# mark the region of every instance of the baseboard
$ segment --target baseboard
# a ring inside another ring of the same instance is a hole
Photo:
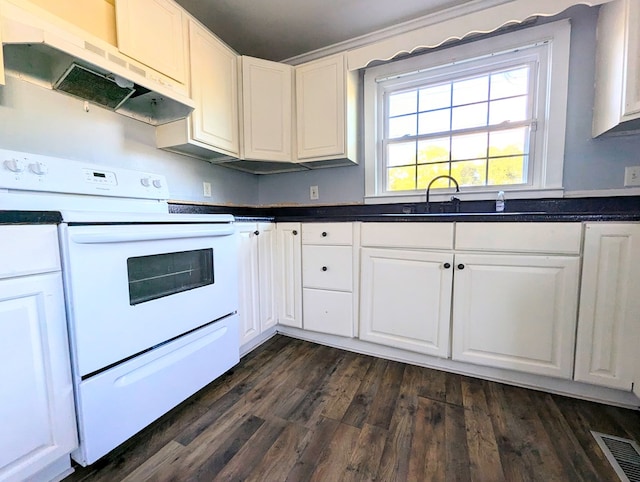
[[[272,326],[251,340],[240,347],[240,357],[244,356],[255,349],[262,344],[277,334],[277,326]]]

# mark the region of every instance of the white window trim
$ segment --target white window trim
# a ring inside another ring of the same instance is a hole
[[[418,202],[425,200],[425,193],[381,193],[382,184],[379,180],[381,164],[378,159],[380,152],[380,143],[376,137],[378,113],[378,90],[377,79],[437,66],[444,66],[487,55],[541,42],[548,42],[549,60],[546,79],[541,78],[540,85],[547,81],[547,113],[543,127],[537,136],[536,149],[542,151],[537,163],[532,186],[502,186],[462,187],[460,196],[462,200],[493,199],[498,190],[506,191],[508,198],[563,197],[563,173],[570,43],[570,21],[563,20],[485,39],[366,69],[364,85],[364,125],[365,203]],[[445,200],[450,196],[451,190],[439,190],[430,197],[434,200]]]

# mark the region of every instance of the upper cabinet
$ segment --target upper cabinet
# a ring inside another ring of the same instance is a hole
[[[116,19],[118,47],[121,52],[133,58],[182,84],[187,84],[187,18],[183,13],[183,9],[171,0],[116,0]]]
[[[636,131],[640,129],[640,29],[640,3],[636,0],[615,0],[602,6],[599,13],[597,31],[595,95],[592,133],[595,137],[607,132],[613,133],[617,132]]]
[[[250,57],[242,56],[242,116],[244,153],[243,158],[248,160],[292,162],[292,91],[293,67],[285,64]]]
[[[189,19],[190,78],[191,96],[196,105],[191,117],[158,126],[156,133],[158,147],[205,160],[239,158],[238,88],[237,69],[237,54],[197,22]]]
[[[300,65],[295,68],[297,156],[299,162],[308,163],[333,160],[334,162],[324,164],[325,166],[357,163],[357,87],[358,83],[357,72],[347,72],[345,54],[339,54]]]

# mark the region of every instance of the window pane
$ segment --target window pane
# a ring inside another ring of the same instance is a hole
[[[490,110],[489,121],[489,125],[496,125],[508,121],[513,122],[525,120],[527,119],[527,98],[523,96],[495,101],[491,101],[489,109]]]
[[[418,165],[418,189],[426,189],[431,181],[436,177],[442,175],[449,175],[449,163],[439,163],[437,164]],[[448,188],[450,183],[450,179],[444,178],[436,181],[431,185],[431,189],[442,188]]]
[[[404,137],[403,136],[416,136],[416,121],[417,117],[414,113],[414,115],[408,115],[389,119],[389,139]]]
[[[412,92],[407,92],[392,94],[389,97],[389,116],[396,116],[416,112],[417,104],[417,91],[410,91]]]
[[[515,157],[510,157],[494,159],[489,160],[488,185],[495,185],[522,184],[526,182],[526,156],[513,156]]]
[[[421,164],[441,162],[448,162],[449,158],[450,142],[449,137],[443,138],[431,139],[418,142],[418,163]]]
[[[439,109],[451,106],[451,83],[444,84],[419,90],[419,111],[425,111]]]
[[[460,107],[452,108],[452,130],[456,130],[483,126],[487,126],[487,115],[488,103],[481,103]]]
[[[411,142],[389,144],[387,148],[387,166],[398,166],[416,164],[416,141]]]
[[[483,76],[477,78],[455,82],[453,85],[453,105],[460,105],[485,101],[488,100],[489,88],[489,76]]]
[[[491,99],[496,99],[514,96],[525,95],[528,93],[528,85],[529,67],[527,66],[504,72],[496,73],[491,75]]]
[[[419,125],[418,134],[428,134],[437,132],[450,131],[450,109],[443,109],[419,114]]]
[[[520,128],[491,132],[489,136],[489,157],[517,155],[521,155],[526,152],[527,139],[528,135],[528,128],[524,127]]]
[[[480,133],[478,134],[474,134],[460,135],[452,137],[452,144],[451,151],[453,160],[461,160],[483,158],[487,156],[487,133]]]
[[[461,185],[469,186],[474,185],[486,185],[486,159],[481,159],[479,160],[464,161],[452,163],[451,169],[452,175],[459,183]]]
[[[415,177],[416,173],[416,166],[408,166],[406,167],[396,167],[387,169],[387,190],[391,191],[416,190],[416,181]]]

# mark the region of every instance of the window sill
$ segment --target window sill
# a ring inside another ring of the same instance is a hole
[[[430,201],[439,202],[448,201],[454,195],[463,201],[478,200],[495,200],[499,190],[503,190],[505,194],[505,199],[531,199],[554,198],[564,198],[564,188],[542,189],[520,189],[496,188],[492,190],[483,189],[482,191],[470,189],[465,189],[463,186],[457,194],[454,189],[438,190],[430,193]],[[365,196],[364,203],[369,204],[406,203],[424,202],[426,197],[426,191],[420,194],[389,194],[370,196]]]

